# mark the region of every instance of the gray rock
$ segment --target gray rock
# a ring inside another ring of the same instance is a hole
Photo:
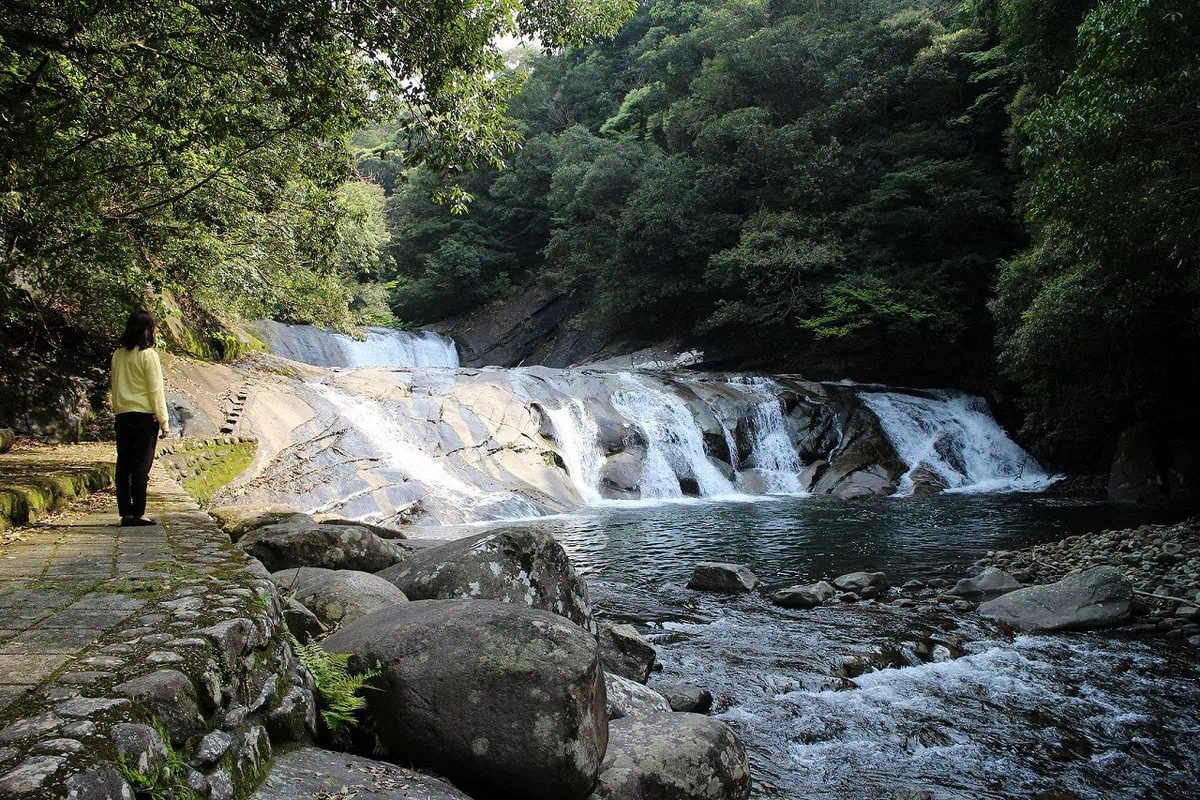
[[[223,506],[209,508],[207,513],[214,518],[234,543],[238,542],[246,533],[265,526],[291,522],[301,523],[313,521],[311,517],[290,506],[278,505],[270,505],[261,507]]]
[[[1132,588],[1118,569],[1108,566],[1098,566],[1051,584],[1026,587],[980,605],[978,611],[982,616],[1023,630],[1040,631],[1075,630],[1105,627],[1121,623],[1130,617],[1132,606]]]
[[[249,652],[256,645],[257,629],[252,621],[246,618],[234,618],[197,631],[196,634],[211,640],[217,651],[228,668],[233,668],[241,657]]]
[[[290,522],[265,526],[252,531],[240,540],[238,545],[243,551],[256,558],[271,572],[298,567],[320,567],[337,570],[346,569],[375,573],[401,561],[404,550],[362,527],[301,522]]]
[[[591,632],[596,632],[586,585],[576,574],[564,549],[552,536],[544,532],[524,527],[493,530],[414,553],[404,562],[379,574],[397,587],[411,600],[448,599],[476,599],[498,601],[548,611],[565,617]]]
[[[711,709],[713,701],[713,696],[710,690],[689,684],[671,683],[655,684],[654,689],[666,698],[672,711],[680,712],[705,713]]]
[[[382,577],[370,573],[352,570],[334,570],[304,567],[273,573],[272,580],[284,591],[294,593],[294,598],[312,612],[324,626],[330,627],[349,622],[388,605],[407,602],[408,598],[394,585]]]
[[[387,722],[376,729],[386,745],[415,766],[434,770],[467,790],[495,797],[581,797],[593,786],[608,737],[604,681],[596,638],[561,616],[512,604],[473,600],[429,600],[388,607],[349,624],[325,641],[326,650],[351,654],[350,668],[360,671],[378,664],[382,671],[367,699],[371,715]]]
[[[61,737],[40,742],[35,745],[30,752],[36,754],[69,754],[81,752],[84,746],[79,740],[71,738]]]
[[[187,676],[178,671],[167,669],[153,672],[114,687],[115,692],[145,706],[156,715],[174,745],[181,745],[190,738],[204,732],[206,725],[199,709],[195,688]]]
[[[651,688],[622,676],[606,673],[605,677],[608,719],[612,720],[628,717],[639,718],[658,713],[664,713],[672,710],[666,698]]]
[[[37,736],[42,736],[58,729],[63,723],[62,719],[53,714],[45,713],[38,715],[18,720],[0,730],[0,744],[9,744]]]
[[[357,800],[472,800],[446,781],[388,763],[376,761],[345,753],[306,747],[289,753],[275,760],[270,770],[250,800],[288,800],[332,795],[341,791],[342,787]]]
[[[234,740],[230,734],[220,731],[214,731],[204,736],[199,745],[192,761],[193,765],[201,767],[206,767],[214,764],[221,759],[233,744]]]
[[[836,588],[844,592],[853,592],[861,595],[866,588],[873,588],[879,592],[886,591],[891,585],[885,572],[865,572],[859,571],[842,575],[834,579],[833,584]]]
[[[12,770],[0,776],[0,797],[14,797],[39,790],[51,779],[66,762],[66,758],[61,756],[35,756],[20,763]]]
[[[319,638],[325,634],[327,629],[314,613],[293,598],[289,597],[284,602],[284,619],[290,632],[302,643]]]
[[[626,718],[611,722],[609,744],[598,782],[589,800],[744,800],[749,797],[751,785],[750,769],[743,745],[726,723],[702,715],[668,713],[637,719]]]
[[[209,785],[209,800],[233,800],[234,796],[234,785],[232,777],[228,770],[221,769],[207,776]]]
[[[600,470],[600,482],[598,491],[605,499],[637,500],[641,498],[640,485],[644,463],[643,458],[632,452],[619,452],[606,458]]]
[[[815,583],[806,585],[796,585],[779,590],[772,595],[771,601],[774,605],[786,608],[795,608],[806,609],[818,606],[830,599],[836,594],[836,589],[826,581],[820,581]]]
[[[993,598],[1021,588],[1021,584],[1016,579],[1004,572],[994,567],[986,567],[982,572],[975,576],[959,580],[952,588],[945,593],[976,601]]]
[[[729,593],[751,592],[758,584],[758,578],[746,565],[718,562],[701,562],[695,566],[687,588],[696,590]]]
[[[275,741],[301,741],[309,734],[317,730],[316,703],[312,692],[303,687],[295,686],[288,691],[279,703],[267,716],[268,730]]]
[[[121,723],[113,726],[110,735],[116,754],[125,760],[139,772],[147,773],[168,756],[166,745],[153,727],[143,724]]]
[[[616,674],[643,684],[647,682],[657,658],[656,648],[629,624],[603,624],[600,630],[599,639],[603,666],[607,673]]]
[[[99,764],[89,769],[72,776],[65,782],[66,800],[134,800],[133,792],[117,770],[111,764]]]

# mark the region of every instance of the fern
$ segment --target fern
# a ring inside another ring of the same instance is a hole
[[[298,656],[313,676],[318,692],[322,718],[328,731],[335,736],[345,733],[358,724],[357,713],[366,707],[366,701],[361,692],[370,688],[369,681],[381,674],[377,668],[358,673],[351,673],[348,666],[350,654],[330,653],[316,643],[300,644],[293,638],[293,646]]]

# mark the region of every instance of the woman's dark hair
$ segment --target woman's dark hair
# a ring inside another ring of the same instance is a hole
[[[142,309],[137,309],[130,314],[124,332],[120,338],[119,345],[130,351],[136,349],[146,349],[154,347],[155,343],[156,322],[154,317],[149,311]]]

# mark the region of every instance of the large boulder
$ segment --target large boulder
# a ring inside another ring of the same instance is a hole
[[[749,797],[751,785],[750,768],[743,745],[727,724],[711,718],[696,714],[667,713],[641,718],[625,718],[611,722],[609,744],[598,782],[589,800],[744,800]]]
[[[992,567],[987,567],[977,575],[959,580],[951,589],[947,590],[946,594],[962,597],[966,599],[976,601],[993,598],[1020,589],[1021,585],[1016,579],[999,569]]]
[[[891,494],[900,477],[907,471],[907,467],[897,454],[875,415],[864,407],[856,407],[847,415],[840,449],[828,456],[828,464],[810,490],[815,494],[833,494],[846,498]]]
[[[251,800],[294,800],[298,798],[354,798],[358,800],[471,800],[468,796],[446,781],[392,764],[314,747],[305,747],[276,758],[262,783],[251,796]]]
[[[207,513],[216,520],[221,527],[230,537],[235,544],[247,533],[260,527],[288,522],[303,522],[312,521],[311,517],[297,509],[287,505],[268,505],[266,506],[222,506],[210,508]]]
[[[825,581],[820,581],[812,584],[790,586],[775,592],[771,597],[771,601],[774,605],[785,608],[800,609],[806,609],[815,607],[829,600],[837,593],[834,586]]]
[[[635,500],[641,497],[640,485],[644,462],[643,456],[634,452],[619,452],[607,457],[601,468],[599,491],[602,496],[608,499]]]
[[[599,638],[602,661],[606,672],[619,675],[643,684],[647,682],[657,658],[656,648],[628,624],[606,624],[601,626]]]
[[[251,531],[239,541],[238,545],[244,552],[260,560],[269,572],[274,572],[295,567],[319,567],[335,570],[349,569],[375,573],[403,560],[404,550],[361,527],[337,525],[326,525],[308,521],[268,525]]]
[[[672,711],[683,712],[705,713],[711,709],[713,702],[713,696],[710,690],[689,684],[673,683],[662,683],[652,687],[666,699]]]
[[[292,593],[295,599],[312,612],[323,625],[330,627],[348,623],[386,606],[407,602],[408,598],[393,584],[377,575],[355,570],[332,570],[308,567],[281,570],[272,574],[272,579],[281,590]]]
[[[1077,630],[1108,627],[1128,620],[1132,610],[1132,587],[1118,569],[1108,566],[1097,566],[1054,583],[1023,588],[982,604],[977,609],[982,616],[1023,630],[1038,631]]]
[[[607,712],[610,720],[628,717],[638,718],[672,711],[667,699],[660,693],[642,684],[615,674],[605,673]]]
[[[545,797],[569,799],[584,797],[594,784],[607,743],[606,687],[596,639],[564,617],[521,605],[479,600],[426,600],[388,607],[351,623],[323,642],[329,652],[350,653],[350,669],[361,671],[377,667],[382,671],[365,697],[378,734],[391,751],[413,765],[445,776],[477,798]]]
[[[380,576],[394,584],[411,600],[442,599],[480,599],[506,602],[548,611],[566,617],[594,634],[596,630],[585,582],[575,574],[565,550],[552,536],[544,532],[523,527],[493,530],[413,553],[402,563],[381,572]]]
[[[695,566],[687,587],[694,590],[730,593],[751,592],[758,584],[758,577],[745,565],[719,562],[701,562]]]

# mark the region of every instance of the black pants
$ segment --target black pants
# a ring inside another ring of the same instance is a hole
[[[141,517],[145,512],[148,477],[155,455],[159,426],[153,414],[138,412],[128,412],[115,415],[115,424],[117,455],[116,470],[116,490],[119,512],[122,517]]]

